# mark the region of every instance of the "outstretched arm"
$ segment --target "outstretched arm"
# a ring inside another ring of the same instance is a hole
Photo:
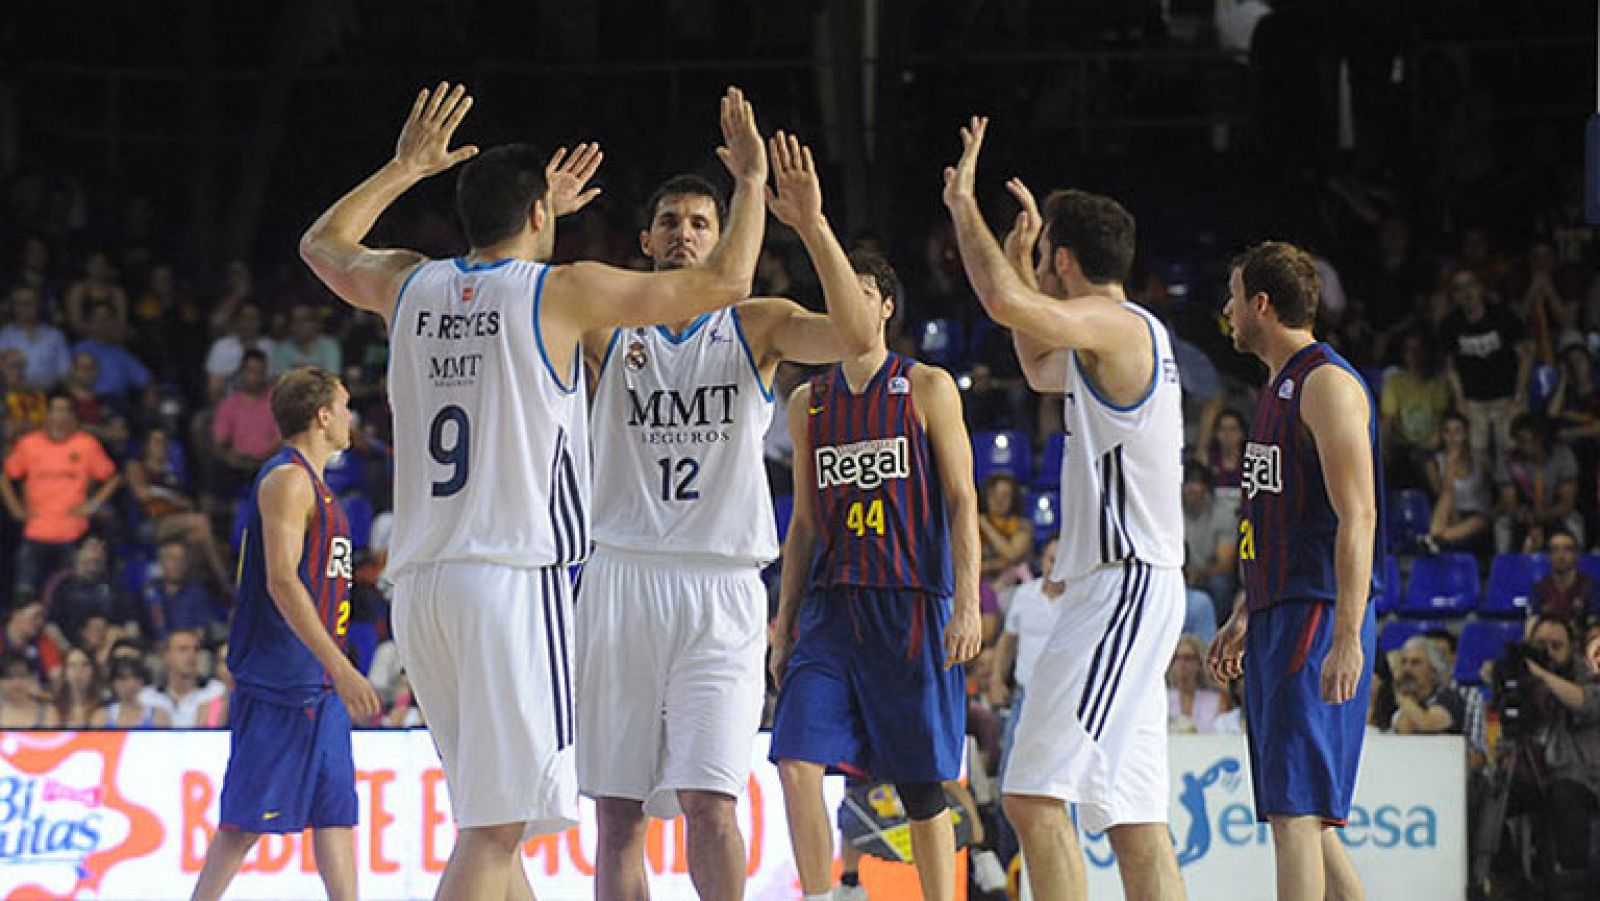
[[[425,89],[419,93],[398,140],[394,158],[326,210],[300,238],[301,258],[334,293],[354,306],[389,319],[403,279],[426,257],[411,250],[369,248],[362,243],[382,212],[414,184],[474,156],[479,150],[474,144],[448,150],[452,135],[474,102],[463,86],[442,82],[431,92]]]

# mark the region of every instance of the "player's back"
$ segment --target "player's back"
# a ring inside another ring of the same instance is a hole
[[[1183,433],[1181,390],[1171,339],[1164,325],[1137,304],[1123,302],[1122,307],[1142,317],[1149,331],[1154,357],[1150,383],[1144,396],[1129,406],[1119,406],[1104,396],[1088,376],[1076,352],[1071,352],[1065,389],[1064,442],[1061,479],[1062,506],[1060,544],[1053,575],[1055,579],[1076,578],[1105,565],[1134,558],[1160,568],[1183,566],[1183,519],[1181,505]]]
[[[814,484],[796,489],[814,491],[817,543],[811,578],[816,585],[915,589],[946,597],[954,591],[945,508],[937,463],[914,403],[911,375],[915,362],[891,352],[860,395],[852,393],[840,365],[811,380],[808,421]]]
[[[580,354],[574,349],[571,372],[556,373],[540,335],[539,317],[546,265],[516,259],[476,265],[452,259],[423,262],[400,290],[392,318],[388,389],[394,414],[396,457],[395,523],[389,562],[391,576],[415,565],[446,561],[485,562],[517,567],[557,566],[583,560],[589,546],[587,418]]]
[[[299,567],[300,578],[317,609],[320,623],[342,647],[350,615],[349,592],[353,571],[353,552],[349,524],[343,507],[299,452],[286,445],[263,465],[246,501],[245,527],[240,550],[236,604],[230,628],[228,666],[241,689],[295,700],[330,685],[326,670],[284,620],[270,593],[265,553],[264,526],[259,498],[262,481],[274,470],[287,466],[300,467],[312,481],[316,506],[306,525]]]

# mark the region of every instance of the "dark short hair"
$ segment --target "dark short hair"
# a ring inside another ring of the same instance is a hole
[[[142,683],[149,684],[150,678],[148,671],[141,661],[126,657],[119,657],[113,656],[110,664],[108,682],[115,682],[129,675],[136,676]]]
[[[286,439],[309,429],[319,410],[332,404],[339,384],[337,376],[328,370],[313,366],[302,366],[291,370],[280,377],[272,389],[270,401],[273,415],[281,436]]]
[[[241,368],[246,363],[254,361],[259,362],[265,366],[269,364],[267,356],[265,352],[257,348],[250,348],[244,352],[241,358]]]
[[[1197,482],[1203,484],[1209,491],[1213,486],[1212,474],[1208,466],[1196,460],[1186,460],[1183,466],[1183,483]]]
[[[63,400],[67,402],[75,414],[77,413],[76,400],[70,392],[63,388],[57,388],[52,390],[47,394],[46,403],[46,410],[57,400]]]
[[[899,279],[893,267],[883,255],[873,251],[857,249],[848,255],[852,270],[858,275],[868,276],[873,279],[880,294],[884,299],[894,299],[897,315],[903,306],[902,301],[903,290]]]
[[[523,228],[531,209],[546,193],[548,187],[544,173],[545,160],[543,154],[530,144],[514,143],[493,147],[470,160],[461,169],[456,180],[456,208],[469,244],[475,248],[487,247],[511,238]]]
[[[707,179],[693,173],[687,173],[674,176],[663,183],[650,195],[645,210],[646,219],[643,227],[648,229],[655,219],[662,201],[669,197],[692,196],[702,196],[710,199],[715,207],[719,229],[727,217],[727,203],[721,191]]]
[[[1578,549],[1578,542],[1577,538],[1572,531],[1563,525],[1551,525],[1546,528],[1545,541],[1546,548],[1548,548],[1551,541],[1558,537],[1564,537],[1573,542],[1575,549]]]
[[[1043,209],[1044,228],[1052,248],[1066,248],[1073,252],[1086,279],[1093,284],[1121,283],[1127,279],[1134,261],[1136,225],[1133,216],[1115,200],[1105,196],[1070,189],[1055,191],[1047,197]]]
[[[1288,242],[1268,241],[1249,248],[1231,261],[1230,268],[1240,270],[1246,298],[1252,297],[1258,293],[1266,293],[1280,323],[1289,328],[1309,328],[1314,321],[1320,294],[1320,280],[1310,254]]]
[[[1564,631],[1570,644],[1576,646],[1578,641],[1576,630],[1571,622],[1554,616],[1542,615],[1535,618],[1527,633],[1530,640],[1540,627],[1547,625],[1555,625]]]
[[[1435,627],[1424,631],[1424,636],[1430,639],[1436,639],[1444,641],[1453,656],[1457,652],[1458,640],[1456,635],[1447,629],[1442,627]]]
[[[1542,442],[1548,442],[1550,431],[1548,420],[1543,416],[1534,412],[1524,412],[1513,418],[1510,431],[1513,436],[1525,431],[1530,432]]]

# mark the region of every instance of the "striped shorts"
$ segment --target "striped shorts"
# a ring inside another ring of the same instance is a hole
[[[401,660],[441,758],[454,816],[460,829],[524,822],[524,837],[565,830],[579,821],[574,751],[575,705],[572,693],[572,585],[565,567],[516,568],[495,564],[450,562],[408,567],[396,579],[392,615],[393,628]]]
[[[1171,790],[1168,779],[1167,694],[1164,679],[1181,630],[1186,608],[1184,579],[1180,568],[1153,567],[1135,559],[1104,566],[1068,583],[1053,630],[1036,663],[1002,783],[1006,794],[1057,798],[1077,805],[1079,821],[1093,832],[1124,824],[1167,822]]]

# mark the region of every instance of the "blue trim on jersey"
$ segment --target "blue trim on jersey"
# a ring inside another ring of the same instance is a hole
[[[740,342],[744,350],[746,358],[755,377],[756,382],[761,391],[763,398],[770,403],[774,401],[775,396],[773,388],[775,384],[776,371],[774,375],[773,384],[763,383],[760,371],[745,333],[742,327],[742,323],[736,307],[729,310]]]
[[[464,273],[494,270],[514,262],[514,258],[506,258],[488,263],[467,263],[463,257],[452,258],[458,270]]]
[[[394,327],[399,318],[403,298],[407,289],[415,277],[432,261],[426,260],[416,265],[406,277],[397,293],[389,319],[389,331],[392,338]]]
[[[711,314],[703,313],[698,317],[680,334],[674,334],[666,325],[657,325],[657,330],[666,340],[675,345],[682,344],[695,334],[709,319]]]
[[[1150,334],[1152,354],[1152,371],[1150,381],[1143,396],[1130,405],[1124,406],[1118,405],[1103,395],[1083,367],[1076,352],[1072,353],[1073,363],[1093,398],[1104,406],[1116,412],[1125,413],[1136,411],[1148,401],[1153,394],[1161,375],[1159,348],[1153,326],[1149,318],[1141,315]]]
[[[544,281],[549,271],[549,266],[543,264],[536,280],[533,307],[533,327],[537,347],[546,369],[559,391],[569,395],[577,391],[577,378],[580,373],[578,368],[581,363],[581,348],[575,348],[573,376],[570,387],[559,378],[547,353],[540,323],[540,314]]]
[[[602,376],[623,331],[623,328],[614,328],[610,337],[598,371],[595,374],[596,382]]]

